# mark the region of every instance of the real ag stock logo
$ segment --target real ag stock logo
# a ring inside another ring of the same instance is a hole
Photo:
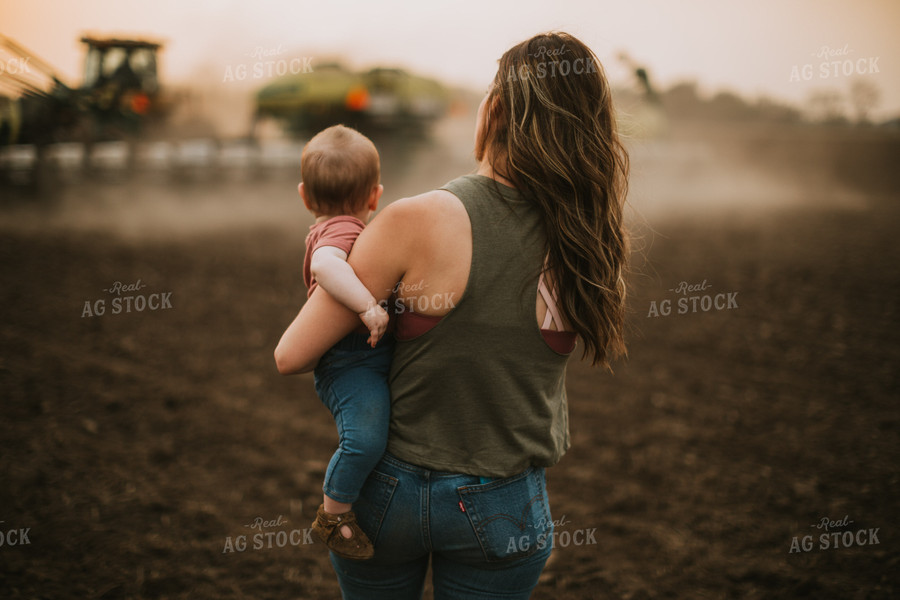
[[[255,533],[227,536],[224,543],[223,554],[241,552],[248,550],[259,550],[313,544],[312,528],[294,529],[288,531],[283,528],[289,523],[281,514],[276,519],[266,520],[261,517],[257,517],[250,523],[243,526]]]
[[[538,550],[542,550],[549,544],[551,548],[566,547],[570,545],[578,546],[587,545],[597,545],[595,536],[596,528],[568,530],[560,530],[558,529],[570,523],[564,514],[560,519],[550,520],[543,518],[539,519],[533,528],[542,530],[552,525],[553,530],[551,535],[545,532],[538,535],[535,541]],[[530,549],[532,542],[530,535],[510,536],[507,549],[507,553],[524,552]]]
[[[825,59],[819,62],[816,70],[812,63],[792,66],[789,81],[792,82],[812,80],[816,75],[818,79],[825,79],[869,74],[880,73],[878,64],[879,56],[872,56],[853,58],[849,56],[855,52],[846,44],[840,48],[832,48],[826,45],[811,54],[812,58]]]
[[[845,515],[843,519],[833,520],[823,517],[818,523],[814,523],[809,527],[825,531],[818,535],[818,550],[824,550],[846,548],[855,546],[880,545],[878,534],[880,528],[845,529],[854,523],[849,520],[849,515]],[[794,536],[790,545],[789,553],[811,552],[815,547],[816,538],[812,535]]]
[[[110,287],[102,290],[112,296],[110,300],[110,312],[114,315],[124,313],[164,310],[173,308],[171,301],[172,292],[162,292],[133,294],[130,292],[138,292],[148,286],[139,279],[133,284],[125,284],[119,281],[114,282]],[[107,305],[107,298],[101,298],[94,300],[84,300],[81,318],[102,316],[106,313]]]
[[[686,281],[682,281],[675,287],[668,290],[682,296],[676,299],[675,306],[678,314],[695,313],[699,311],[708,312],[713,309],[717,311],[735,309],[739,307],[736,299],[738,292],[725,292],[713,294],[689,295],[695,292],[703,292],[713,287],[705,279],[701,283],[690,284]],[[668,316],[672,314],[673,304],[672,299],[664,299],[659,301],[653,300],[651,301],[647,317],[653,317]]]
[[[541,79],[546,77],[567,76],[571,73],[578,75],[597,72],[593,57],[570,59],[563,56],[570,51],[563,43],[561,47],[549,50],[542,45],[534,54],[529,53],[528,56],[544,59],[533,67],[527,64],[520,65],[518,69],[510,68],[507,81],[526,80],[530,77]]]
[[[4,60],[0,60],[0,76],[7,72],[9,75],[26,74],[31,74],[32,72],[29,67],[30,56],[28,57],[15,57]]]
[[[286,52],[282,45],[272,48],[256,47],[246,56],[260,60],[250,63],[240,63],[233,65],[227,65],[223,77],[223,82],[236,81],[242,81],[248,78],[254,79],[269,78],[276,76],[283,76],[289,73],[294,75],[302,73],[313,73],[312,57],[297,57],[289,59],[284,58],[269,60],[262,59],[280,55]]]
[[[8,527],[3,525],[6,521],[0,521],[0,548],[5,546],[10,547],[27,545],[31,544],[29,537],[30,527],[26,528]]]
[[[449,310],[455,308],[454,293],[441,292],[429,294],[425,292],[426,285],[422,279],[418,283],[398,282],[391,290],[394,313],[399,314],[410,312],[426,313],[430,311]],[[387,310],[391,307],[391,299],[380,301],[381,306]]]

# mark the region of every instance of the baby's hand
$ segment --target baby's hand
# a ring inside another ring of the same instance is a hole
[[[374,347],[386,331],[389,321],[389,317],[385,309],[374,301],[374,298],[368,306],[366,311],[359,313],[359,316],[370,332],[370,336],[368,340],[369,345]]]

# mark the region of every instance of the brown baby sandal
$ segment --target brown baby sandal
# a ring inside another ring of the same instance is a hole
[[[324,511],[324,505],[319,506],[316,518],[312,525],[312,529],[331,551],[344,558],[356,560],[371,559],[374,555],[373,545],[357,523],[355,514],[352,510],[342,514],[332,514]],[[347,525],[352,533],[351,538],[345,538],[341,532],[341,527]]]

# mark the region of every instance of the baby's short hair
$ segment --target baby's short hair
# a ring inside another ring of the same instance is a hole
[[[372,141],[354,129],[336,124],[316,134],[305,146],[301,156],[301,176],[308,199],[314,209],[325,214],[350,214],[362,209],[373,187],[378,184],[380,177],[380,162],[378,153]]]

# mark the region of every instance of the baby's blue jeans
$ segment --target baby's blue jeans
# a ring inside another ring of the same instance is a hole
[[[373,350],[367,343],[368,333],[351,333],[336,344],[321,358],[314,372],[316,391],[320,399],[330,410],[335,420],[339,436],[339,446],[330,461],[326,472],[323,490],[327,496],[338,502],[354,503],[368,475],[384,454],[387,438],[390,414],[390,393],[387,381],[393,352],[393,337],[388,333]]]

